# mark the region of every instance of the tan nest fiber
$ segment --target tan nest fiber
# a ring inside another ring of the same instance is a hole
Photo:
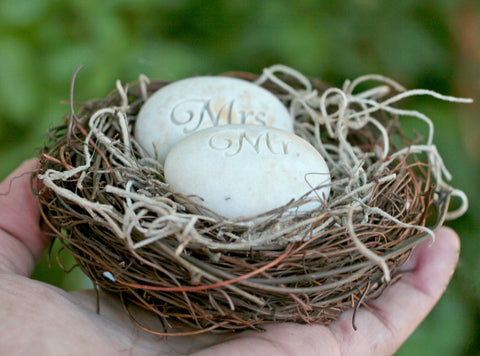
[[[388,78],[372,75],[345,82],[342,88],[328,87],[285,66],[277,65],[265,69],[260,76],[235,72],[223,74],[252,81],[274,93],[287,107],[295,121],[295,133],[307,140],[325,157],[331,172],[331,194],[326,205],[306,215],[292,214],[291,208],[306,203],[301,199],[263,215],[261,219],[237,220],[188,213],[165,182],[162,166],[147,155],[132,137],[137,113],[148,96],[167,83],[140,76],[139,81],[124,87],[117,81],[117,88],[108,97],[83,104],[75,115],[73,111],[64,124],[48,132],[49,142],[41,154],[41,168],[36,176],[43,182],[38,196],[49,231],[57,237],[97,287],[119,296],[134,322],[131,305],[137,305],[159,315],[158,328],[150,332],[171,335],[169,327],[183,325],[181,335],[213,330],[261,329],[262,324],[275,322],[330,323],[345,309],[356,308],[369,299],[377,297],[393,281],[400,277],[398,267],[405,262],[414,246],[429,237],[434,238],[433,231],[441,225],[444,218],[457,216],[466,210],[466,199],[463,193],[448,186],[443,180],[450,178],[433,143],[433,124],[424,114],[392,106],[400,100],[413,95],[430,95],[440,99],[459,102],[469,101],[444,96],[425,90],[407,90]],[[428,127],[428,136],[409,139],[399,126],[404,116],[419,118],[419,124]],[[451,194],[462,198],[460,210],[447,212]]]

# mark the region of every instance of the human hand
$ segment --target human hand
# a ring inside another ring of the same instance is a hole
[[[451,229],[443,228],[438,231],[433,245],[428,241],[419,245],[403,268],[406,272],[400,281],[386,289],[380,298],[367,302],[368,308],[362,307],[357,311],[356,320],[357,332],[351,327],[352,311],[344,312],[338,320],[327,326],[286,323],[265,326],[266,332],[247,331],[233,334],[204,334],[187,337],[160,337],[145,332],[133,324],[117,300],[107,295],[101,295],[101,314],[96,314],[96,295],[91,291],[81,291],[69,293],[50,285],[28,278],[48,243],[48,239],[40,230],[40,211],[31,191],[29,173],[37,168],[36,160],[26,162],[0,184],[0,264],[0,348],[2,355],[190,355],[194,356],[239,355],[387,355],[393,354],[425,317],[444,291],[452,275],[458,259],[459,239]],[[151,325],[158,319],[147,312],[139,309],[134,312],[142,323]]]

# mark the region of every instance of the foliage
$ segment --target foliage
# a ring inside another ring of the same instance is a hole
[[[47,128],[56,125],[70,109],[60,102],[68,100],[71,76],[77,64],[83,64],[75,89],[75,101],[82,101],[106,95],[114,86],[115,80],[133,81],[141,72],[153,78],[169,79],[232,70],[260,71],[263,67],[276,63],[284,63],[312,76],[321,78],[335,85],[341,85],[343,80],[367,73],[380,73],[394,78],[409,88],[422,87],[447,94],[477,97],[480,91],[479,66],[480,6],[466,0],[449,1],[415,0],[394,1],[365,0],[325,1],[303,0],[295,1],[201,0],[116,0],[95,1],[91,0],[0,0],[0,178],[4,177],[24,159],[36,155],[44,139]],[[463,245],[460,265],[448,292],[430,316],[398,353],[399,355],[472,354],[477,348],[474,323],[479,317],[480,294],[479,259],[480,247],[476,240],[480,232],[480,167],[480,147],[477,136],[479,125],[474,119],[480,114],[478,103],[468,108],[435,102],[431,98],[409,101],[409,106],[424,112],[433,119],[436,127],[435,141],[454,177],[453,184],[466,192],[470,199],[470,210],[464,217],[450,224],[460,232]],[[35,274],[36,278],[47,280],[49,273],[41,263]],[[57,278],[55,283],[63,285],[62,278]]]

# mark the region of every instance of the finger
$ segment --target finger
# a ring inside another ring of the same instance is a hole
[[[426,316],[438,300],[444,291],[452,275],[458,260],[459,246],[458,236],[451,229],[443,228],[437,232],[435,242],[430,247],[431,241],[427,241],[417,246],[408,264],[413,267],[413,271],[405,274],[399,282],[386,289],[382,296],[376,300],[369,302],[367,307],[359,308],[356,317],[357,332],[351,326],[352,311],[346,313],[330,327],[337,338],[342,348],[342,354],[349,355],[392,355],[415,329]]]
[[[46,247],[48,240],[41,231],[40,226],[40,214],[38,204],[32,193],[30,181],[31,174],[38,168],[38,161],[33,159],[25,162],[0,184],[0,269],[21,274],[26,276],[30,275],[37,261]]]

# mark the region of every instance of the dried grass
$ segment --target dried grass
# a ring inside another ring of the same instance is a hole
[[[129,305],[138,305],[159,315],[159,330],[148,330],[156,334],[179,335],[215,330],[261,329],[261,324],[286,321],[310,323],[329,323],[343,311],[377,296],[400,276],[397,268],[405,262],[415,245],[429,237],[434,238],[433,231],[440,226],[446,216],[455,217],[465,212],[467,201],[464,194],[445,183],[450,177],[433,143],[433,123],[421,112],[396,108],[397,102],[412,95],[429,95],[443,100],[465,102],[469,100],[447,97],[425,90],[408,91],[392,80],[378,75],[367,76],[346,82],[342,88],[333,88],[284,66],[265,68],[261,76],[235,72],[222,74],[249,80],[268,89],[284,102],[295,121],[295,132],[313,145],[325,158],[332,174],[331,195],[324,207],[305,215],[294,214],[295,208],[307,202],[305,197],[256,218],[231,220],[215,214],[203,215],[189,213],[165,183],[162,165],[146,155],[132,136],[136,115],[146,98],[168,82],[150,81],[144,75],[136,82],[124,87],[118,82],[114,91],[106,98],[87,102],[74,111],[72,83],[71,114],[63,124],[48,132],[49,142],[41,153],[41,170],[36,174],[43,187],[37,194],[49,231],[58,238],[98,288],[119,295],[129,313]],[[415,117],[429,127],[427,139],[404,134],[400,125],[403,116]],[[457,211],[447,212],[451,195],[460,197],[462,204]],[[184,325],[188,331],[172,334],[165,331],[174,324]],[[358,86],[373,83],[365,90],[358,93]]]

